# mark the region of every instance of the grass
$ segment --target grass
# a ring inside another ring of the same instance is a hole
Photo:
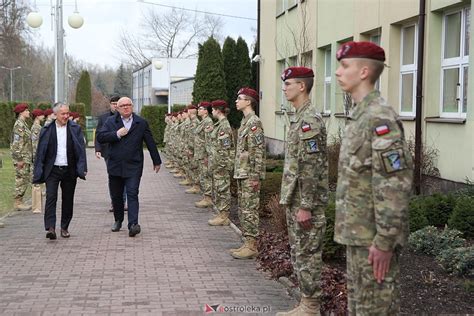
[[[0,158],[2,161],[2,165],[0,169],[0,217],[2,217],[13,209],[13,201],[15,174],[14,168],[11,157],[10,150],[5,148],[0,148]]]

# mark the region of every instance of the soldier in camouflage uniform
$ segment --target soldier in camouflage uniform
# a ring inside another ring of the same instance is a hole
[[[44,110],[44,114],[46,119],[44,126],[48,125],[57,117],[51,108]]]
[[[201,208],[206,208],[212,206],[212,177],[208,167],[209,148],[208,144],[210,141],[210,133],[212,132],[214,124],[209,114],[209,110],[211,109],[211,103],[203,101],[199,103],[198,110],[198,115],[202,118],[195,132],[196,136],[195,141],[195,156],[199,169],[199,177],[201,190],[203,194],[203,199],[195,203],[195,206]]]
[[[180,111],[178,114],[178,123],[176,127],[176,143],[175,147],[176,155],[175,155],[177,162],[177,167],[175,171],[174,177],[179,178],[185,177],[184,169],[183,152],[182,147],[183,149],[183,134],[185,122],[185,117],[186,113],[184,111]]]
[[[177,173],[178,171],[177,150],[176,148],[177,144],[177,128],[179,124],[179,120],[178,117],[179,113],[175,111],[171,117],[171,124],[169,132],[169,139],[168,143],[170,150],[170,155],[169,159],[171,160],[170,172],[173,173]]]
[[[34,119],[33,124],[31,128],[32,154],[32,162],[35,161],[36,152],[38,144],[39,136],[42,128],[41,123],[45,119],[44,112],[40,109],[36,109],[31,112]],[[33,213],[42,213],[42,185],[38,184],[32,184],[32,209]],[[34,163],[32,163],[31,169],[31,173],[33,175]]]
[[[165,153],[167,160],[164,164],[166,168],[170,168],[172,165],[172,163],[170,159],[170,151],[169,146],[170,148],[169,141],[171,122],[171,113],[166,113],[164,119],[165,123],[165,127],[163,135],[163,141],[164,145],[163,152]]]
[[[340,65],[336,72],[336,77],[343,91],[351,94],[355,105],[348,117],[340,152],[336,204],[335,241],[347,246],[348,306],[350,315],[398,315],[400,306],[399,283],[399,251],[406,243],[408,232],[408,204],[412,190],[412,180],[413,170],[412,160],[405,141],[402,123],[398,120],[397,115],[374,88],[376,82],[384,68],[385,54],[382,48],[370,42],[349,42],[342,45],[337,54]]]
[[[15,176],[15,196],[14,206],[15,210],[20,211],[30,210],[30,206],[23,203],[23,199],[26,191],[32,180],[31,175],[32,156],[33,154],[31,138],[31,132],[25,120],[31,116],[27,104],[17,104],[13,111],[17,114],[17,119],[13,127],[12,138],[10,147],[14,166],[16,171]]]
[[[326,225],[325,212],[327,203],[328,187],[326,136],[326,131],[324,123],[318,111],[311,103],[309,95],[312,87],[314,74],[311,69],[304,67],[290,67],[282,73],[283,90],[288,101],[292,102],[296,110],[295,114],[291,119],[287,137],[284,168],[282,183],[280,204],[286,207],[286,212],[292,264],[299,283],[301,294],[301,300],[299,306],[286,313],[279,313],[276,315],[319,315],[321,290],[320,279],[322,264],[321,252],[323,247],[322,243]]]
[[[258,235],[259,215],[259,204],[261,181],[265,176],[265,138],[261,121],[254,112],[258,104],[259,97],[257,92],[250,88],[243,88],[238,91],[238,96],[236,102],[236,109],[243,112],[243,118],[238,132],[234,170],[234,178],[237,179],[238,193],[239,217],[245,242],[240,248],[230,250],[231,255],[237,259],[251,259],[258,255],[256,240]]]
[[[212,114],[217,120],[211,134],[211,151],[209,159],[209,168],[212,173],[212,184],[214,199],[214,204],[218,214],[207,223],[212,226],[224,226],[230,224],[229,216],[230,212],[231,197],[230,188],[230,173],[233,167],[234,154],[233,137],[232,130],[226,117],[229,112],[228,104],[222,100],[216,100],[212,102]]]
[[[196,148],[195,144],[196,134],[196,129],[200,122],[197,116],[197,106],[193,104],[188,106],[188,113],[190,121],[189,127],[187,131],[187,146],[189,161],[189,167],[188,169],[192,187],[186,190],[185,193],[194,194],[200,193],[199,171],[196,159],[195,158],[195,152]]]

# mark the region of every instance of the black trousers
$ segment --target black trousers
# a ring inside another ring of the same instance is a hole
[[[58,188],[60,185],[62,194],[61,217],[61,228],[67,230],[73,216],[73,212],[74,196],[77,179],[67,167],[60,167],[54,166],[49,176],[46,180],[46,199],[44,219],[45,229],[55,228],[56,224],[56,211],[58,192]]]
[[[139,192],[139,188],[141,177],[139,176],[124,178],[122,177],[109,175],[109,181],[110,189],[112,196],[112,203],[114,211],[114,215],[115,221],[123,222],[124,218],[124,206],[123,197],[124,189],[126,189],[127,200],[128,206],[128,228],[135,224],[138,224],[139,205],[138,196]]]

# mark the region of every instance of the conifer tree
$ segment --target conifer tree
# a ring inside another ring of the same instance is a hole
[[[122,97],[123,96],[131,97],[131,88],[130,84],[131,76],[130,72],[126,70],[123,64],[121,64],[118,69],[114,83],[114,94],[117,94]]]
[[[77,84],[76,91],[76,97],[75,102],[78,103],[83,103],[85,107],[85,115],[91,115],[91,106],[92,98],[91,83],[90,76],[88,72],[89,71],[82,71],[81,74],[80,78]]]
[[[223,60],[219,43],[211,36],[206,42],[199,46],[198,62],[193,89],[193,102],[196,103],[203,101],[211,101],[219,99],[227,99],[225,78]]]

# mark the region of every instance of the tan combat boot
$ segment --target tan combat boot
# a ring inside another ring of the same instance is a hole
[[[302,296],[299,306],[288,312],[280,312],[275,315],[280,316],[320,316],[320,307],[319,302],[317,298],[310,297],[306,297]]]
[[[173,173],[174,174],[179,172],[180,171],[176,168],[178,167],[176,167],[172,169],[171,168],[170,173]]]
[[[196,194],[200,193],[200,189],[199,186],[195,185],[194,185],[189,189],[185,190],[185,193],[192,194]]]
[[[232,255],[232,253],[237,252],[244,248],[246,244],[245,242],[238,248],[232,248],[228,250],[230,254],[231,253]]]
[[[175,178],[180,178],[184,177],[184,175],[181,171],[179,171],[177,172],[173,175]]]
[[[16,198],[14,204],[14,210],[19,211],[27,211],[31,209],[31,206],[24,204],[22,198]]]
[[[186,178],[178,183],[181,185],[186,186],[192,185],[191,184],[191,182]]]
[[[212,219],[208,221],[208,224],[212,226],[226,226],[230,225],[230,221],[228,217],[230,212],[222,211],[217,216]]]
[[[209,207],[213,205],[212,200],[210,196],[205,195],[202,200],[195,203],[195,206],[199,208],[205,208]]]
[[[243,247],[239,250],[231,253],[232,257],[236,259],[251,259],[257,257],[258,254],[256,242],[256,239],[252,237],[247,237]]]
[[[42,190],[40,185],[37,184],[32,186],[32,209],[33,213],[37,213],[38,214],[42,212],[41,210],[42,208],[42,194],[41,190]]]

